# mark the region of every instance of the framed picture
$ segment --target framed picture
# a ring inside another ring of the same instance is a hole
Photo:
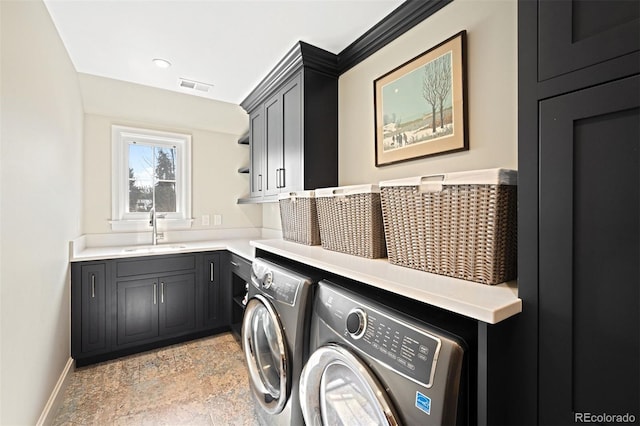
[[[461,32],[374,81],[375,121],[375,149],[376,167],[414,159],[469,149],[466,127],[466,65],[465,58],[466,30]]]

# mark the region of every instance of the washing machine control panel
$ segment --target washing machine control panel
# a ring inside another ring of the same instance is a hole
[[[297,296],[299,289],[303,282],[298,278],[282,272],[270,268],[262,263],[253,262],[252,271],[252,277],[251,281],[253,286],[257,288],[263,294],[272,299],[286,304],[291,306],[295,305]]]
[[[321,318],[339,335],[354,347],[398,372],[427,387],[432,385],[434,375],[441,343],[439,338],[406,322],[400,321],[387,313],[383,312],[384,308],[370,306],[353,300],[342,294],[333,292],[329,297],[323,297],[323,302],[316,307]]]

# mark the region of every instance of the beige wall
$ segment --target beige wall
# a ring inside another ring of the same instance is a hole
[[[341,76],[339,82],[339,185],[367,183],[376,183],[383,180],[437,173],[498,167],[517,169],[517,2],[513,0],[456,0]],[[427,158],[376,168],[375,164],[374,143],[375,139],[373,85],[374,80],[452,36],[465,28],[467,32],[468,118],[469,151]],[[278,208],[264,208],[263,221],[265,227],[279,228]]]
[[[223,229],[262,226],[262,211],[259,205],[238,205],[235,200],[248,194],[249,183],[248,175],[236,173],[238,168],[248,165],[249,151],[247,146],[237,144],[238,136],[247,130],[248,116],[236,105],[227,104],[167,91],[81,74],[80,79],[85,103],[84,196],[83,217],[84,221],[83,234],[110,233],[111,202],[111,124],[190,134],[192,138],[192,215],[195,220],[192,229]],[[222,214],[222,224],[218,227],[213,225],[213,214]],[[202,226],[202,215],[210,215],[210,226]],[[210,115],[202,114],[202,108],[209,109]],[[235,133],[219,132],[216,128]]]
[[[82,134],[83,110],[77,75],[46,9],[42,1],[13,1],[1,0],[0,4],[1,24],[1,124],[0,259],[1,307],[0,425],[31,425],[36,423],[70,355],[70,284],[68,254],[68,241],[81,235],[82,175]]]
[[[340,77],[339,86],[339,180],[341,185],[378,182],[382,180],[436,173],[497,167],[517,168],[517,2],[510,0],[456,0]],[[373,81],[393,69],[464,29],[467,31],[468,119],[469,151],[439,156],[376,168],[374,150],[374,116]]]

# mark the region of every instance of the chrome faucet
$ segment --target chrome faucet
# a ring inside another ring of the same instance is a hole
[[[163,218],[166,216],[164,215],[157,215],[154,206],[150,211],[150,220],[149,224],[152,228],[152,243],[153,245],[157,245],[158,238],[162,238],[164,237],[163,233],[158,233],[157,230],[157,219],[159,218]]]

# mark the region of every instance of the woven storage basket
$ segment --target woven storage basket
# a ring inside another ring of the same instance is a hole
[[[279,203],[283,237],[286,240],[308,245],[320,245],[320,235],[319,230],[315,196],[313,191],[302,191],[279,194]]]
[[[368,258],[379,258],[386,257],[386,248],[379,190],[378,185],[357,185],[333,188],[325,188],[316,190],[316,198],[322,247],[326,249]]]
[[[398,265],[485,284],[496,284],[517,278],[517,172],[503,169],[490,169],[469,172],[453,173],[443,175],[411,178],[384,182],[380,183],[381,199],[389,261]]]

